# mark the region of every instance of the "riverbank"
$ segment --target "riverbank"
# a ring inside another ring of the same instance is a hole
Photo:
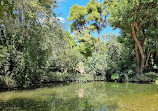
[[[109,82],[126,83],[124,82],[131,83],[138,83],[136,84],[142,83],[149,84],[153,84],[157,83],[156,77],[157,77],[157,75],[149,74],[145,76],[146,75],[137,76],[139,77],[133,76],[133,77],[131,76],[127,78],[128,77],[124,78],[126,77],[120,77],[119,79],[115,80],[107,80],[106,76],[94,76],[90,74],[78,74],[80,73],[74,74],[61,73],[57,72],[59,73],[51,73],[46,77],[42,80],[44,81],[40,81],[37,83],[31,84],[30,86],[26,87],[1,87],[0,92],[10,91],[17,90],[32,90],[38,88],[42,88],[50,86],[54,86],[58,85],[67,84],[67,85],[71,83],[83,83],[95,81],[105,81]]]

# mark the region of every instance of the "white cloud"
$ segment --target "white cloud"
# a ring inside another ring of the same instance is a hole
[[[64,0],[57,0],[55,1],[62,2],[66,0]]]
[[[57,17],[61,23],[65,23],[65,19],[62,17]]]

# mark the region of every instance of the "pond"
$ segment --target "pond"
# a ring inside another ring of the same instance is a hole
[[[98,82],[91,82],[87,83],[73,83],[65,85],[58,85],[50,87],[41,88],[34,90],[20,91],[16,91],[6,92],[0,93],[0,111],[55,111],[158,111],[158,85],[152,84],[144,84],[122,83],[118,83]]]

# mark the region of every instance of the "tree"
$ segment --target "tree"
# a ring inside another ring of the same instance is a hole
[[[121,28],[119,29],[123,30],[131,36],[135,42],[135,50],[137,65],[136,71],[138,74],[142,74],[144,70],[145,66],[145,62],[149,62],[147,60],[147,53],[145,53],[144,47],[145,41],[146,43],[146,38],[142,36],[142,30],[146,30],[147,29],[143,29],[143,26],[146,22],[147,24],[152,17],[152,16],[156,16],[157,11],[156,10],[156,0],[149,0],[151,1],[145,0],[131,0],[133,1],[125,0],[114,0],[110,1],[104,1],[104,5],[108,8],[105,10],[108,10],[110,14],[109,21],[112,27]],[[151,39],[153,38],[151,37],[150,37]]]
[[[94,53],[93,52],[92,57],[89,57],[85,67],[86,71],[86,73],[91,74],[95,77],[96,76],[104,76],[105,77],[107,70],[111,69],[110,68],[108,62],[109,58],[108,60],[108,55],[106,54],[102,54]]]
[[[52,15],[55,17],[53,10],[56,6],[56,2],[53,0],[31,0],[33,1],[25,0],[1,0],[0,7],[0,15],[4,15],[0,17],[0,28],[1,32],[0,39],[0,50],[4,51],[0,53],[0,76],[5,76],[10,78],[16,81],[17,87],[23,88],[41,82],[42,78],[46,71],[46,69],[50,66],[52,58],[54,59],[61,50],[61,49],[65,48],[67,44],[65,34],[63,29],[61,28],[56,20],[51,21]]]
[[[107,13],[104,9],[103,11],[104,8],[102,4],[103,3],[98,2],[100,1],[93,0],[89,0],[91,1],[87,4],[86,8],[88,13],[87,16],[87,22],[90,22],[90,24],[89,28],[95,32],[97,29],[98,34],[98,38],[99,44],[98,53],[100,53],[101,49],[101,45],[100,34],[102,29],[106,27],[106,22],[107,24],[106,19]]]
[[[96,46],[94,46],[96,42],[95,38],[91,37],[94,35],[90,34],[89,35],[89,30],[86,30],[86,29],[82,31],[77,35],[76,36],[77,41],[76,39],[76,41],[78,45],[75,47],[73,48],[79,51],[86,59],[90,56],[92,56],[92,52],[94,51],[94,47]]]
[[[79,31],[75,33],[81,32],[80,31],[85,29],[86,27],[86,20],[85,16],[87,15],[87,11],[85,7],[84,6],[80,6],[76,4],[72,6],[70,10],[68,19],[71,21],[72,21],[74,22],[70,25],[71,31],[75,31],[73,30],[77,31]]]
[[[102,29],[105,28],[106,24],[106,20],[107,12],[103,10],[104,8],[102,4],[98,1],[94,0],[90,0],[86,7],[77,5],[76,4],[72,6],[72,9],[71,7],[69,17],[68,19],[74,22],[69,26],[71,27],[71,31],[75,31],[74,34],[74,35],[78,35],[82,31],[83,34],[83,30],[90,30],[89,33],[90,34],[92,32],[98,31],[98,36],[99,46],[98,50],[99,54],[101,50],[101,45],[100,34]]]
[[[93,41],[92,34],[90,34],[90,32],[87,26],[86,25],[87,21],[85,16],[87,15],[87,11],[85,7],[84,6],[80,6],[75,4],[75,5],[72,6],[70,10],[69,18],[67,18],[71,21],[73,21],[73,22],[70,26],[72,32],[75,31],[74,34],[74,38],[78,39],[77,40],[76,42],[79,44],[75,47],[74,48],[80,52],[82,54],[83,54],[86,59],[87,59],[87,57],[92,55],[93,47]]]

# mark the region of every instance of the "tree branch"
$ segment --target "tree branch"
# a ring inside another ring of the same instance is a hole
[[[139,23],[139,30],[141,26],[144,21],[148,18],[149,14],[149,9],[151,5],[151,3],[149,3],[148,6],[146,13],[146,15]]]
[[[131,36],[133,35],[128,31],[123,29],[121,25],[119,23],[117,27],[116,25],[116,28],[120,28],[121,29],[127,33]]]
[[[149,49],[149,52],[146,60],[145,67],[148,67],[148,64],[149,58],[151,54],[151,49]]]
[[[138,7],[136,3],[136,0],[135,1],[135,7],[134,18],[134,22],[135,22],[137,17]]]
[[[139,0],[140,4],[138,8],[138,12],[141,8],[142,6],[142,2],[143,1]]]

